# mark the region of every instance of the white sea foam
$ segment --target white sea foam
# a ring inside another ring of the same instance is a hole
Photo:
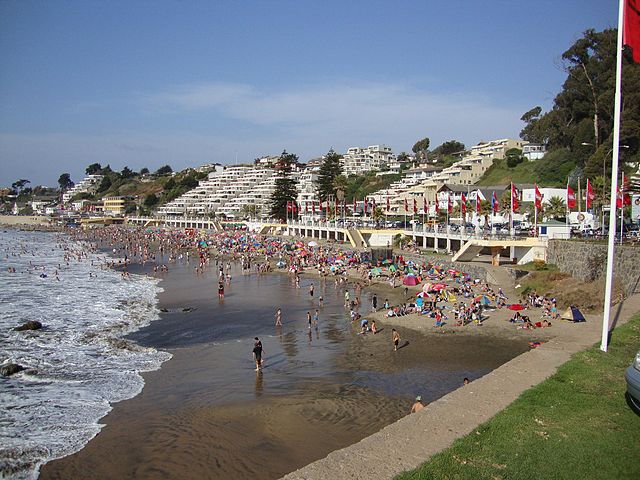
[[[49,233],[9,231],[0,235],[0,364],[17,363],[28,369],[8,378],[0,377],[0,476],[12,478],[36,478],[41,463],[79,451],[102,428],[98,422],[111,408],[111,404],[137,395],[145,384],[139,373],[158,369],[162,363],[171,357],[168,353],[142,347],[121,337],[158,318],[157,295],[160,290],[155,279],[137,276],[125,281],[117,271],[99,268],[105,257],[90,253],[80,261],[73,257],[66,262],[59,236]],[[43,325],[42,330],[17,332],[12,329],[29,320],[39,320]],[[64,240],[67,249],[82,250],[81,244]],[[9,273],[9,267],[15,268],[17,273]]]

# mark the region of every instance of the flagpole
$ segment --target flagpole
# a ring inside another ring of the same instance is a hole
[[[624,191],[624,185],[625,181],[624,172],[622,172],[621,179],[621,184],[620,188],[621,194],[620,221],[620,243],[622,246],[623,240],[623,235],[624,213],[624,200],[625,196]]]
[[[513,231],[513,216],[514,210],[513,211],[514,198],[514,194],[513,196],[514,191],[513,186],[513,182],[511,182],[511,186],[510,197],[511,198],[510,205],[510,236],[512,237],[514,232]]]
[[[616,216],[615,212],[616,206],[619,152],[620,125],[621,115],[621,91],[622,69],[622,45],[624,0],[619,0],[618,25],[616,59],[616,82],[614,110],[613,150],[611,184],[610,213],[608,239],[604,308],[603,315],[602,336],[600,349],[607,353],[608,343],[609,327],[611,308],[611,302],[613,279],[614,246],[615,242],[616,222]]]

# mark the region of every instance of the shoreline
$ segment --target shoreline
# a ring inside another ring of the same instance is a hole
[[[166,415],[172,415],[169,407],[175,408],[176,402],[162,397],[157,387],[164,386],[170,391],[176,387],[167,384],[169,376],[174,380],[180,375],[179,371],[185,368],[185,364],[191,361],[188,357],[194,354],[203,356],[198,358],[207,358],[204,346],[190,348],[179,348],[174,351],[168,350],[174,357],[163,364],[159,370],[143,374],[145,385],[142,393],[133,399],[115,404],[111,413],[100,421],[107,425],[87,446],[77,454],[45,464],[41,471],[42,478],[62,478],[73,473],[77,475],[87,471],[101,471],[95,469],[100,463],[104,467],[107,457],[102,451],[111,452],[118,449],[117,438],[122,442],[122,436],[130,434],[130,428],[124,426],[133,423],[142,431],[149,431],[149,427],[140,423],[139,414],[145,410],[153,410],[153,414],[147,416],[147,424],[155,425]],[[303,395],[298,401],[293,396],[289,402],[276,398],[265,402],[264,396],[260,403],[268,403],[263,408],[258,410],[266,416],[271,416],[278,419],[277,425],[266,425],[262,427],[273,435],[277,435],[277,430],[281,429],[286,431],[284,437],[295,444],[300,442],[304,443],[306,436],[300,437],[295,433],[308,420],[305,411],[305,402],[313,401],[311,410],[315,411],[314,415],[321,415],[322,410],[329,411],[344,410],[336,399],[346,393],[335,386],[326,386],[314,392],[313,396]],[[374,422],[372,431],[370,425],[364,426],[370,431],[357,437],[340,435],[336,435],[333,429],[321,428],[315,441],[316,445],[310,452],[305,449],[291,447],[294,451],[289,454],[298,457],[298,465],[289,471],[309,463],[334,450],[351,444],[369,434],[373,433],[403,417],[407,411],[406,400],[394,400],[381,403],[377,399],[369,405],[373,410],[382,411],[386,409],[393,408],[395,412],[391,418],[383,414],[378,420],[383,422]],[[418,333],[411,333],[415,329],[420,330],[420,325],[410,325],[409,318],[403,317],[392,319],[380,319],[380,325],[388,330],[374,338],[355,335],[355,330],[351,329],[350,333],[353,337],[348,343],[354,347],[343,359],[365,358],[364,352],[373,347],[362,343],[370,339],[383,346],[389,343],[388,338],[392,321],[402,328],[407,330],[404,336],[411,339],[412,346],[404,352],[412,352],[414,346],[425,345],[425,350],[433,350],[446,336],[445,342],[453,341],[458,342],[465,336],[472,344],[476,333],[464,331],[465,335],[441,335]],[[223,418],[236,423],[238,428],[248,428],[245,422],[241,421],[242,417],[246,415],[246,410],[255,409],[256,405],[242,405],[231,407],[217,408],[215,414],[201,405],[190,405],[182,409],[181,419],[185,421],[183,417],[205,419],[214,423]],[[279,418],[280,411],[298,412],[298,428],[286,427],[288,418]],[[352,417],[350,421],[363,427],[362,422],[366,420],[367,424],[373,423],[367,415]],[[383,373],[389,362],[389,358],[381,357],[375,370]],[[385,282],[375,282],[371,289],[387,292],[391,289]],[[166,291],[171,290],[170,286],[172,275],[170,274],[161,280],[160,287]],[[307,280],[317,281],[320,277],[315,273],[305,272],[302,277]],[[263,478],[275,478],[286,473],[286,471],[273,471],[271,475]],[[148,459],[136,468],[143,469],[153,468]],[[407,360],[411,364],[424,364],[424,359],[414,359]],[[189,423],[191,427],[199,431],[197,435],[206,437],[206,433]],[[403,288],[397,288],[392,293],[401,297]],[[146,443],[150,441],[145,436],[145,440],[139,438],[133,443]],[[491,336],[499,331],[489,334],[489,328],[483,331],[483,337],[487,335]],[[179,435],[180,443],[188,441],[183,435]],[[349,409],[357,409],[357,405],[353,404],[347,407],[347,414]],[[447,351],[440,351],[433,354],[446,355]],[[313,398],[318,395],[326,400],[320,401]],[[347,421],[343,411],[340,422]],[[306,425],[304,429],[317,427],[317,425]],[[365,282],[360,278],[352,275],[351,279],[357,278],[361,282]],[[363,302],[362,309],[367,310],[366,302]],[[158,323],[164,322],[164,313],[162,317]],[[513,335],[509,335],[509,341],[513,341]],[[515,341],[526,341],[521,337]],[[300,418],[306,419],[300,424]],[[128,476],[122,470],[121,475]],[[95,446],[100,442],[103,446]],[[202,465],[203,470],[208,465]],[[432,400],[427,394],[426,398]],[[160,307],[164,306],[161,301]],[[263,467],[268,470],[268,466]]]

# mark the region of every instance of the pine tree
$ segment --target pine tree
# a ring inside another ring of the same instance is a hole
[[[316,190],[320,201],[324,201],[330,198],[335,197],[336,193],[335,179],[342,174],[342,168],[340,162],[341,156],[332,149],[330,149],[326,155],[319,171],[318,178],[316,182]]]
[[[298,194],[295,180],[291,177],[292,168],[298,164],[298,156],[294,154],[289,154],[284,150],[275,166],[276,172],[275,189],[271,197],[270,212],[270,216],[283,222],[287,220],[287,206],[288,202],[295,202]]]

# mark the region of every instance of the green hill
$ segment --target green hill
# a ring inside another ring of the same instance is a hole
[[[571,173],[576,167],[576,162],[572,159],[568,150],[563,149],[559,149],[547,153],[542,159],[534,161],[525,161],[511,168],[507,166],[506,161],[502,159],[494,161],[493,165],[489,168],[476,184],[480,186],[508,184],[512,181],[516,183],[537,183],[542,186],[559,187],[566,185],[567,179]]]

